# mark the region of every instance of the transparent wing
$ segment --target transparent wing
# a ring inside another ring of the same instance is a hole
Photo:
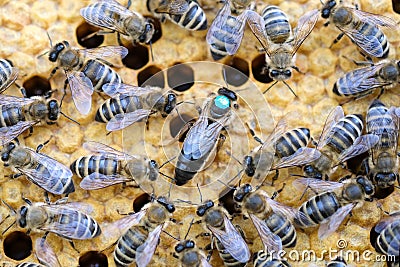
[[[318,142],[317,149],[319,150],[326,145],[329,140],[329,138],[331,134],[332,129],[339,120],[344,117],[344,113],[342,108],[341,106],[337,106],[334,110],[331,111],[326,120],[320,137]]]
[[[324,181],[319,179],[311,178],[299,178],[294,181],[293,182],[293,186],[299,191],[303,191],[307,188],[311,188],[314,192],[319,193],[327,192],[329,191],[333,191],[342,187],[343,187],[343,183],[336,182],[332,181]]]
[[[150,232],[148,237],[145,242],[140,246],[137,248],[136,253],[136,263],[138,267],[146,267],[150,261],[154,254],[156,248],[158,244],[160,236],[163,226],[163,224],[157,226],[154,230]]]
[[[117,31],[123,34],[128,35],[125,28],[123,24],[118,22],[115,17],[108,15],[114,13],[118,14],[120,18],[125,18],[133,15],[133,13],[115,1],[102,1],[95,7],[93,6],[97,4],[90,5],[86,7],[81,9],[80,12],[81,16],[89,23],[96,26],[109,29],[115,31]]]
[[[284,157],[279,160],[275,165],[274,163],[273,169],[277,169],[304,165],[312,162],[318,159],[321,155],[321,154],[317,149],[305,147],[301,147],[303,148],[298,149],[295,153],[287,157]]]
[[[150,87],[148,86],[144,87],[134,86],[126,84],[120,83],[108,83],[102,86],[102,88],[103,92],[112,97],[114,97],[118,95],[116,94],[121,94],[131,96],[139,96],[153,92],[155,89],[154,87]]]
[[[114,131],[123,129],[129,126],[134,123],[142,120],[148,117],[152,112],[151,110],[145,109],[139,109],[132,112],[127,113],[123,114],[118,114],[114,117],[107,123],[106,128],[109,131]]]
[[[46,240],[47,239],[41,238],[37,238],[35,244],[35,252],[37,259],[38,257],[39,262],[47,266],[52,267],[61,267],[61,266],[55,253]]]
[[[294,30],[294,37],[291,54],[292,53],[293,56],[297,51],[298,49],[311,32],[319,18],[319,11],[316,9],[310,11],[305,14],[300,18],[297,26]]]
[[[281,251],[282,249],[282,242],[279,236],[275,234],[271,231],[267,225],[264,220],[262,220],[255,215],[253,214],[249,214],[249,215],[252,220],[252,221],[256,228],[263,243],[266,251]]]
[[[91,97],[93,93],[93,87],[92,83],[90,79],[83,74],[85,73],[79,72],[74,71],[72,72],[68,72],[67,75],[68,82],[71,90],[72,98],[77,109],[81,114],[86,115],[88,114],[91,108]]]
[[[212,266],[207,260],[207,258],[202,255],[201,256],[201,267],[212,267]]]
[[[189,4],[188,1],[184,0],[165,0],[167,1],[162,1],[159,6],[155,9],[155,12],[160,13],[167,13],[171,15],[181,15],[185,13],[188,9],[189,8]]]
[[[341,153],[338,159],[339,162],[344,162],[348,160],[349,159],[368,151],[369,150],[374,146],[376,145],[379,140],[379,136],[378,136],[374,134],[366,134],[359,137],[355,140],[353,145],[348,148]]]
[[[101,46],[103,47],[99,47],[90,49],[82,49],[78,51],[86,56],[93,59],[99,59],[114,57],[119,57],[124,58],[128,53],[128,49],[122,46]]]
[[[283,118],[279,120],[273,131],[266,139],[261,146],[260,150],[261,149],[263,150],[267,149],[269,150],[271,149],[275,149],[275,145],[277,140],[287,131],[287,122],[285,118]]]
[[[118,174],[112,175],[106,175],[95,172],[83,178],[83,179],[80,184],[80,187],[85,190],[94,190],[103,188],[117,184],[132,181],[132,178],[129,178]]]
[[[23,121],[19,122],[15,125],[8,127],[1,127],[0,130],[0,142],[2,145],[6,144],[10,142],[17,137],[26,130],[39,122],[37,121]]]
[[[19,97],[4,95],[0,95],[0,105],[5,106],[19,106],[28,105],[36,101],[34,100],[36,99],[29,98]]]
[[[345,32],[353,42],[357,45],[364,51],[368,54],[375,57],[382,57],[384,52],[383,47],[381,43],[378,38],[377,38],[373,35],[367,35],[359,33],[357,30],[353,29],[343,28],[343,32]]]
[[[264,195],[265,199],[275,213],[279,214],[288,219],[292,222],[296,221],[307,221],[308,217],[303,213],[296,209],[283,204],[276,201],[270,198],[265,194]]]
[[[327,237],[337,230],[340,225],[344,219],[351,211],[355,205],[352,203],[350,203],[338,209],[330,218],[325,221],[321,223],[318,232],[318,236],[321,240]]]
[[[217,228],[211,227],[213,226],[208,226],[208,228],[222,244],[230,255],[239,262],[246,263],[250,260],[251,255],[248,246],[243,238],[234,226],[227,216],[224,216],[224,221],[225,229],[224,231]]]
[[[375,231],[379,233],[381,232],[390,225],[394,223],[396,223],[396,225],[400,224],[400,215],[396,215],[398,216],[390,216],[380,220],[378,224],[375,227]]]
[[[51,193],[56,194],[64,194],[64,185],[69,184],[72,180],[73,173],[69,168],[60,163],[54,159],[40,153],[37,153],[33,150],[29,148],[25,148],[31,155],[32,159],[40,164],[45,170],[34,165],[32,168],[22,168],[18,170],[23,173],[34,183],[40,187]]]
[[[0,93],[4,92],[7,88],[11,86],[17,78],[18,77],[19,69],[15,67],[11,67],[11,71],[9,75],[7,80],[2,84],[0,86]]]
[[[263,47],[268,56],[271,56],[270,45],[270,41],[268,40],[264,30],[264,22],[262,17],[256,12],[251,10],[247,10],[246,12],[247,16],[247,21],[251,30],[260,43]]]
[[[92,153],[109,156],[112,157],[112,156],[118,159],[123,160],[129,159],[138,158],[138,156],[133,156],[117,150],[105,144],[94,141],[88,141],[83,144],[83,148],[88,151]]]
[[[225,27],[228,18],[231,14],[230,5],[230,1],[226,1],[222,8],[219,10],[209,29],[207,33],[206,40],[209,45],[211,45],[214,43],[213,36],[220,33],[218,32]]]
[[[352,9],[353,14],[355,14],[361,21],[375,25],[384,27],[388,27],[392,29],[398,30],[399,25],[398,24],[395,20],[389,17],[381,15],[375,14],[360,10],[356,9]]]

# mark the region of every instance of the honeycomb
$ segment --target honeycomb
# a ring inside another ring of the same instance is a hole
[[[234,122],[231,133],[219,151],[214,163],[198,178],[206,181],[213,175],[217,175],[230,164],[229,171],[224,177],[232,177],[241,169],[225,151],[237,151],[234,155],[239,159],[257,145],[243,123],[255,121],[246,106],[249,102],[258,119],[257,133],[261,136],[271,132],[277,120],[284,116],[292,127],[302,126],[310,128],[313,135],[318,136],[330,111],[344,100],[332,94],[332,86],[339,76],[357,67],[343,56],[362,60],[355,46],[345,37],[330,49],[331,43],[340,32],[333,26],[323,27],[324,20],[320,19],[313,31],[297,52],[296,64],[304,74],[296,73],[288,82],[299,98],[295,98],[283,83],[278,83],[261,98],[261,93],[270,85],[260,73],[265,57],[257,51],[259,45],[248,27],[237,55],[221,60],[249,76],[249,80],[237,87],[230,85],[233,90],[251,88],[240,95],[248,98],[239,102],[238,120]],[[60,100],[65,77],[61,70],[48,84],[47,79],[54,66],[45,56],[37,57],[49,49],[48,31],[53,43],[66,40],[74,47],[80,47],[78,35],[93,31],[79,15],[79,9],[91,3],[87,1],[45,0],[21,0],[17,1],[1,0],[0,33],[2,47],[0,57],[9,59],[21,70],[17,83],[27,88],[30,93],[39,94],[49,89],[56,90],[53,96]],[[24,145],[33,148],[50,139],[42,152],[68,166],[78,157],[90,154],[81,147],[84,141],[96,141],[133,154],[143,153],[142,147],[154,159],[161,164],[176,153],[178,146],[163,146],[160,142],[160,129],[167,134],[171,118],[164,119],[159,116],[152,116],[148,125],[141,124],[130,129],[108,134],[103,124],[94,121],[96,109],[105,100],[98,94],[94,94],[90,115],[84,116],[77,112],[68,91],[62,107],[63,112],[77,121],[79,125],[61,117],[56,125],[35,127],[32,137],[19,138]],[[160,25],[162,34],[152,46],[153,60],[146,46],[134,47],[128,45],[130,53],[118,72],[126,84],[142,84],[151,76],[178,63],[201,61],[213,62],[205,38],[206,32],[189,32],[168,21]],[[314,265],[323,267],[329,256],[322,253],[329,249],[348,251],[370,252],[370,258],[375,260],[378,254],[370,243],[370,229],[384,216],[375,200],[353,210],[353,215],[345,221],[337,231],[326,239],[319,241],[316,229],[298,230],[297,246],[289,251],[313,250],[319,255],[325,255]],[[73,176],[76,192],[69,196],[69,201],[89,203],[95,209],[91,214],[103,227],[122,217],[119,213],[128,213],[148,200],[148,196],[139,188],[118,185],[96,191],[85,191],[79,188],[80,178]],[[112,242],[109,237],[113,233],[106,233],[96,239],[83,241],[74,241],[76,251],[71,247],[68,241],[50,233],[47,240],[56,253],[62,266],[114,266],[111,249],[106,249]],[[23,205],[22,195],[34,202],[43,202],[43,191],[22,177],[11,181],[7,176],[11,174],[10,169],[1,167],[0,178],[0,198],[16,209]],[[0,260],[4,265],[28,261],[37,262],[25,232],[13,225],[2,237]],[[277,200],[290,206],[297,207],[301,204],[300,193],[290,184],[295,178],[288,174],[301,174],[301,169],[281,170],[278,179],[273,186],[266,184],[261,188],[270,194],[285,185]],[[296,0],[291,1],[273,0],[267,3],[277,5],[288,15],[293,28],[300,16],[310,9],[322,7],[319,1]],[[169,223],[164,230],[176,237],[184,238],[191,220],[195,217],[195,207],[179,207],[173,216],[180,224]],[[150,266],[177,266],[178,262],[172,255],[175,240],[163,234]],[[392,10],[400,5],[384,0],[362,0],[358,2],[361,10],[389,16],[398,21],[400,16]],[[195,85],[179,95],[179,101],[201,101],[219,87],[204,83]],[[238,215],[232,220],[243,228],[252,252],[258,251],[262,247],[253,225]],[[355,113],[364,114],[376,93],[362,99],[344,104],[343,108],[346,114]],[[396,190],[386,198],[379,201],[384,210],[391,212],[400,210],[400,192]],[[198,247],[203,248],[211,241],[206,237],[194,237],[205,231],[200,224],[193,224],[188,237],[195,239]],[[389,58],[397,58],[400,36],[399,31],[385,31],[391,46]],[[396,89],[388,90],[379,99],[388,106],[398,106],[400,99]],[[214,72],[199,67],[192,69],[196,75],[202,75],[225,85],[220,71]],[[218,10],[213,0],[202,1],[210,24]],[[95,45],[117,45],[116,34],[109,34],[102,37],[96,37]],[[131,9],[149,16],[145,1],[133,1]],[[3,204],[0,208],[1,218],[6,220],[0,226],[2,232],[13,220],[4,218],[11,212]],[[171,198],[185,197],[198,202],[198,197],[194,191],[175,194],[173,189]],[[349,261],[357,266],[386,266],[385,262],[361,260],[357,263]],[[16,261],[7,256],[5,252],[15,244],[20,261]],[[223,266],[218,254],[215,250],[210,262],[214,266]],[[159,85],[167,85],[167,72],[154,81]],[[11,86],[5,94],[21,96],[17,86]],[[309,266],[310,262],[289,260],[291,266]],[[173,167],[171,163],[161,170],[167,174],[173,175]],[[31,233],[30,238],[34,241],[43,234]],[[267,4],[260,1],[257,3],[259,11]],[[334,175],[340,177],[347,172],[339,170]],[[170,188],[162,188],[165,183],[159,186],[164,193]],[[216,196],[215,191],[201,193]],[[54,202],[58,197],[51,196]],[[229,195],[220,200],[229,199]],[[120,1],[123,6],[127,1]],[[271,179],[272,173],[265,180]]]

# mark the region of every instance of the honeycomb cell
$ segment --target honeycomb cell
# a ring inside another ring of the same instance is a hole
[[[170,122],[169,127],[170,129],[170,133],[172,137],[176,137],[180,131],[184,126],[186,123],[194,119],[193,117],[187,114],[183,113],[178,116],[174,117]],[[179,142],[183,142],[184,140],[186,135],[184,134],[180,137]]]
[[[400,1],[398,0],[392,0],[392,5],[393,11],[399,14],[400,14]]]
[[[14,260],[22,260],[26,258],[31,255],[32,251],[32,241],[30,237],[25,233],[20,231],[16,231],[7,235],[3,243],[3,249],[6,256]]]
[[[231,215],[240,213],[240,210],[236,203],[235,203],[233,199],[233,195],[235,191],[235,189],[231,189],[226,193],[221,195],[223,196],[219,198],[219,202],[228,212]]]
[[[104,41],[104,35],[100,35],[92,34],[97,32],[101,29],[99,28],[94,26],[87,23],[88,22],[82,22],[76,29],[76,37],[77,41],[82,47],[89,48],[95,48],[100,46]]]
[[[133,202],[133,211],[135,212],[139,212],[142,208],[145,205],[151,201],[151,196],[149,194],[145,193],[136,197]]]
[[[89,251],[80,256],[79,259],[79,266],[84,267],[108,267],[108,263],[107,256],[104,254],[100,252],[94,251]]]
[[[189,66],[185,64],[181,64],[177,63],[172,67],[167,70],[167,79],[169,87],[177,91],[182,92],[189,90],[194,84],[195,79],[194,78],[194,70]]]
[[[134,45],[130,43],[124,46],[128,49],[128,53],[126,57],[122,59],[123,64],[128,68],[136,70],[140,69],[146,65],[149,61],[149,54],[148,47],[143,45],[137,44]]]
[[[266,69],[265,55],[263,54],[261,54],[252,60],[251,65],[253,77],[258,81],[262,83],[270,83],[274,80],[270,78]]]
[[[229,68],[224,65],[222,72],[225,73],[226,82],[230,85],[237,86],[237,87],[242,85],[248,81],[249,77],[249,65],[247,61],[238,57],[233,57],[232,60],[229,65],[229,66],[233,68]]]
[[[154,86],[162,88],[164,88],[165,84],[164,72],[160,71],[162,70],[156,66],[152,65],[148,66],[139,72],[137,76],[138,84],[140,86]]]
[[[51,85],[49,81],[45,78],[41,76],[36,75],[27,79],[23,84],[23,86],[25,89],[28,97],[35,96],[43,96],[47,94],[51,91]]]

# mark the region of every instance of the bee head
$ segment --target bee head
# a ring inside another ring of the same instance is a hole
[[[167,96],[166,103],[164,107],[164,112],[167,114],[171,113],[174,109],[176,106],[176,95],[173,93],[169,93]]]
[[[252,186],[249,184],[245,184],[236,190],[234,194],[234,200],[238,202],[242,202],[245,197],[252,192]]]
[[[334,6],[336,6],[336,2],[335,0],[331,0],[327,2],[324,6],[321,11],[321,14],[322,18],[327,19],[328,19]]]
[[[58,43],[50,49],[49,56],[49,60],[52,62],[56,62],[61,51],[62,51],[66,48],[69,47],[69,43],[66,41],[62,41],[64,42]]]
[[[150,43],[155,31],[155,27],[154,27],[152,19],[146,19],[145,27],[144,28],[143,32],[139,37],[139,42],[148,44]]]
[[[9,143],[5,146],[1,155],[1,159],[3,162],[7,162],[9,160],[10,154],[16,147],[16,144],[13,142],[11,142]],[[9,164],[5,164],[6,167]]]
[[[361,186],[366,195],[371,196],[374,194],[375,190],[374,191],[374,186],[370,180],[365,177],[361,176],[360,176],[356,178],[357,183]]]
[[[395,81],[397,80],[399,75],[399,71],[396,65],[390,64],[389,64],[385,66],[379,71],[381,77],[385,79],[386,80],[391,81]]]
[[[47,106],[48,104],[48,118],[50,122],[50,123],[54,123],[58,118],[60,111],[58,101],[54,99],[48,101]]]
[[[227,97],[232,101],[237,101],[237,96],[235,92],[225,87],[221,87],[220,89],[219,87],[218,93],[219,95],[223,95]]]
[[[389,187],[394,184],[396,180],[399,180],[399,176],[398,174],[393,172],[387,173],[381,173],[381,172],[376,174],[373,180],[376,181],[377,185],[381,188],[384,188]]]
[[[181,242],[175,246],[175,250],[178,254],[179,253],[185,250],[186,249],[194,248],[195,246],[195,242],[191,240],[185,240]]]
[[[253,177],[255,173],[255,169],[253,157],[251,156],[245,156],[243,164],[245,166],[245,170],[244,170],[247,176],[252,177]]]
[[[276,69],[270,69],[269,74],[269,75],[271,79],[279,81],[286,80],[290,79],[292,75],[292,71],[289,69],[278,70]]]
[[[317,179],[322,179],[323,177],[322,173],[321,173],[315,169],[312,165],[305,165],[303,168],[303,170],[305,174],[305,176]]]
[[[25,228],[27,224],[26,222],[26,218],[28,210],[28,207],[26,206],[22,206],[19,212],[20,216],[19,215],[18,223],[21,228]]]
[[[157,200],[157,202],[163,206],[169,213],[173,213],[175,210],[175,206],[171,203],[169,203],[165,197],[159,197]]]
[[[197,209],[196,214],[201,217],[204,216],[205,212],[211,208],[214,207],[214,202],[210,200],[208,200],[203,203],[205,204],[200,205]]]
[[[150,160],[149,165],[150,172],[149,176],[149,180],[154,181],[156,180],[159,174],[158,167],[158,165],[156,161],[152,160]]]

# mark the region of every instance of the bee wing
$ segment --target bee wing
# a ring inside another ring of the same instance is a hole
[[[379,221],[379,222],[374,228],[377,233],[380,233],[387,227],[391,224],[393,223],[397,223],[394,225],[396,225],[400,224],[400,216],[398,215],[396,216],[390,216],[383,219]]]
[[[304,191],[305,189],[310,188],[315,192],[317,193],[321,193],[331,191],[333,191],[342,187],[343,183],[336,182],[332,181],[326,181],[318,179],[312,178],[299,178],[294,181],[293,180],[293,185],[296,189],[300,191]]]
[[[144,243],[137,248],[136,253],[136,263],[138,267],[146,267],[150,261],[154,254],[156,248],[159,242],[160,235],[163,227],[163,224],[157,226],[154,230],[150,232],[148,237]]]
[[[37,259],[38,257],[39,262],[47,266],[52,267],[61,267],[61,266],[55,253],[48,243],[45,238],[37,238],[35,244],[35,252]]]
[[[336,231],[344,219],[351,211],[355,205],[352,203],[350,203],[338,209],[330,218],[325,221],[321,223],[318,232],[318,236],[321,240],[327,237],[331,234]]]
[[[294,37],[291,54],[292,53],[293,56],[297,51],[298,49],[311,32],[319,18],[319,11],[316,9],[310,11],[305,14],[300,18],[297,26],[294,30]]]
[[[287,122],[285,118],[283,118],[279,120],[273,131],[265,140],[261,146],[260,149],[270,149],[275,148],[275,144],[278,139],[286,132],[287,128]]]
[[[201,256],[201,267],[212,267],[212,265],[208,262],[206,257],[202,255]]]
[[[325,146],[329,140],[330,134],[331,136],[331,131],[332,129],[339,120],[344,117],[344,113],[342,108],[341,106],[337,106],[334,110],[331,111],[326,120],[320,137],[318,143],[317,148],[318,150]]]
[[[188,1],[184,0],[169,0],[165,1],[162,1],[159,5],[155,10],[155,12],[160,13],[167,13],[171,15],[182,15],[188,10],[189,6],[189,5]]]
[[[302,212],[301,212],[294,208],[278,202],[272,199],[265,194],[264,195],[265,199],[275,213],[279,214],[293,222],[297,220],[306,221],[308,220],[307,216]]]
[[[11,71],[9,75],[7,80],[0,86],[0,93],[1,93],[6,90],[6,89],[12,85],[17,78],[18,77],[19,69],[15,67],[11,67]]]
[[[29,148],[24,148],[30,153],[32,158],[37,162],[41,164],[45,169],[39,168],[35,166],[29,169],[25,168],[18,169],[23,173],[34,183],[40,187],[51,193],[59,195],[64,193],[64,184],[70,184],[73,174],[71,170],[67,167],[55,160],[41,153],[37,153],[33,150]]]
[[[273,169],[277,169],[304,165],[312,162],[319,158],[321,154],[317,149],[305,147],[301,147],[301,148],[297,150],[294,154],[290,155],[291,156],[281,158],[275,165],[274,163]]]
[[[83,179],[80,184],[80,187],[85,190],[94,190],[103,188],[117,184],[132,181],[132,178],[130,178],[120,175],[117,174],[113,175],[106,175],[95,172],[83,178]]]
[[[91,97],[93,93],[93,87],[92,83],[90,79],[83,74],[85,73],[79,72],[74,71],[72,72],[68,72],[67,75],[68,82],[71,90],[72,98],[77,109],[81,114],[86,115],[88,114],[91,108]]]
[[[273,251],[277,252],[282,250],[282,242],[279,236],[275,234],[271,231],[267,225],[264,220],[262,220],[255,215],[253,214],[249,214],[249,215],[252,220],[252,221],[256,228],[263,243],[266,251]]]
[[[372,35],[367,35],[359,33],[357,30],[344,28],[344,32],[351,38],[356,45],[357,45],[368,54],[375,57],[382,57],[384,52],[382,44],[376,36]]]
[[[148,117],[152,112],[151,110],[145,109],[139,109],[132,112],[127,113],[123,114],[118,114],[114,117],[107,123],[106,128],[109,131],[114,131],[123,129],[128,126],[143,119]]]
[[[0,140],[1,146],[10,142],[26,130],[34,125],[38,123],[38,121],[20,121],[15,125],[8,127],[1,127],[0,130]]]
[[[374,146],[376,145],[379,140],[379,136],[378,136],[374,134],[364,134],[366,135],[359,136],[354,142],[354,144],[345,150],[339,155],[338,160],[340,162],[344,162],[348,160],[349,159],[368,151],[369,150]]]
[[[0,105],[9,106],[19,106],[28,105],[34,102],[35,100],[31,98],[18,97],[5,95],[0,95]]]
[[[120,83],[107,83],[102,86],[102,88],[103,92],[112,97],[114,97],[118,95],[118,94],[122,94],[130,96],[138,96],[150,93],[154,91],[154,88],[146,86],[146,87],[133,86],[131,85]]]
[[[353,13],[354,14],[362,21],[370,24],[384,27],[388,27],[392,29],[396,29],[397,30],[399,26],[397,22],[391,18],[386,16],[375,14],[360,10],[356,9],[351,9]]]
[[[96,26],[109,29],[115,31],[117,31],[123,34],[128,35],[125,28],[122,23],[118,23],[118,22],[114,17],[110,17],[109,13],[113,12],[117,14],[122,18],[126,18],[127,17],[132,16],[133,13],[115,1],[101,1],[101,5],[99,5],[95,8],[91,5],[81,9],[80,12],[81,16],[89,23]]]
[[[271,54],[270,47],[271,49],[270,42],[267,38],[267,36],[264,29],[264,22],[262,17],[256,12],[252,10],[248,10],[244,12],[246,12],[246,16],[248,24],[251,30],[257,39],[263,47],[266,53],[267,53],[269,57]]]
[[[399,256],[400,254],[400,243],[398,239],[399,238],[391,238],[393,239],[389,242],[388,251],[387,250],[389,256],[390,255]],[[399,227],[397,224],[397,228]]]
[[[225,230],[221,230],[212,226],[208,226],[208,228],[222,244],[226,250],[232,257],[238,261],[243,263],[247,263],[250,259],[251,254],[247,245],[243,238],[234,226],[227,216],[224,216],[224,220]]]
[[[124,58],[128,53],[128,49],[122,46],[101,46],[103,47],[99,47],[90,49],[84,49],[78,50],[82,53],[87,57],[94,59],[100,59],[112,57],[119,57]]]
[[[88,141],[83,144],[84,149],[96,154],[102,154],[108,156],[112,156],[118,159],[123,160],[138,158],[138,156],[133,156],[117,150],[109,146],[99,142],[93,141]]]

